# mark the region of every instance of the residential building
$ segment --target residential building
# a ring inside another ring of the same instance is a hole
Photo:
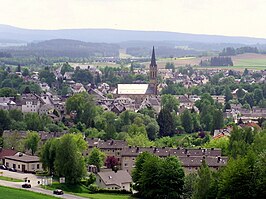
[[[42,164],[38,156],[31,156],[20,153],[17,154],[12,156],[5,156],[5,165],[9,168],[14,168],[22,172],[31,172],[42,171],[43,169]]]
[[[124,190],[129,191],[131,190],[130,186],[131,188],[132,179],[130,175],[127,171],[123,170],[119,170],[116,172],[112,171],[102,172],[98,172],[96,175],[96,183],[99,187],[104,189],[119,190]]]

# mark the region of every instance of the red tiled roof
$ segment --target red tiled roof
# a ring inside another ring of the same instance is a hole
[[[16,150],[10,149],[0,149],[0,159],[2,159],[6,156],[13,156],[18,152]]]

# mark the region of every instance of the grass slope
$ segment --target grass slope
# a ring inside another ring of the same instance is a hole
[[[10,177],[0,176],[0,180],[8,181],[13,182],[23,182],[23,180],[11,178]]]
[[[94,199],[135,199],[129,195],[125,194],[118,194],[97,193],[93,194],[83,193],[77,193],[79,194],[74,194],[76,195],[87,198]]]
[[[0,199],[55,199],[55,197],[50,196],[42,194],[36,193],[30,191],[18,189],[11,188],[0,186]]]
[[[79,196],[92,199],[135,199],[129,195],[131,194],[124,194],[106,193],[99,193],[91,194],[85,186],[81,185],[74,185],[60,184],[57,182],[56,182],[51,185],[47,186],[42,186],[43,188],[51,190],[57,189],[61,189],[65,192],[73,194]]]

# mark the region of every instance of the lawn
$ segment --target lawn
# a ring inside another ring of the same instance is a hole
[[[50,196],[42,194],[36,193],[30,191],[19,189],[10,188],[6,187],[0,186],[0,199],[55,199],[55,197]]]
[[[127,194],[118,194],[97,193],[93,194],[83,193],[77,193],[79,194],[74,194],[82,197],[84,197],[92,199],[136,199]]]
[[[15,182],[23,182],[23,180],[11,178],[10,177],[0,176],[0,180],[8,181]]]
[[[106,193],[99,193],[91,194],[85,186],[81,185],[74,185],[60,184],[57,182],[56,182],[52,184],[54,185],[44,186],[42,186],[43,188],[51,190],[57,189],[61,189],[65,192],[73,194],[79,196],[92,199],[136,199],[132,197],[131,198],[130,194],[124,194]]]

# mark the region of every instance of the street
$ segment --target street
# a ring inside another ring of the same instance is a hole
[[[25,190],[27,190],[35,192],[53,196],[60,198],[71,199],[85,199],[85,198],[69,194],[59,195],[61,196],[55,195],[54,195],[52,190],[49,190],[43,189],[38,186],[38,182],[41,178],[42,177],[38,177],[32,174],[28,174],[16,172],[12,172],[5,170],[1,170],[2,173],[3,171],[3,175],[1,176],[4,176],[12,178],[24,180],[27,176],[28,181],[29,179],[32,186],[33,187]],[[21,187],[24,182],[12,182],[8,181],[0,180],[0,186],[13,187],[11,188],[25,189]]]

